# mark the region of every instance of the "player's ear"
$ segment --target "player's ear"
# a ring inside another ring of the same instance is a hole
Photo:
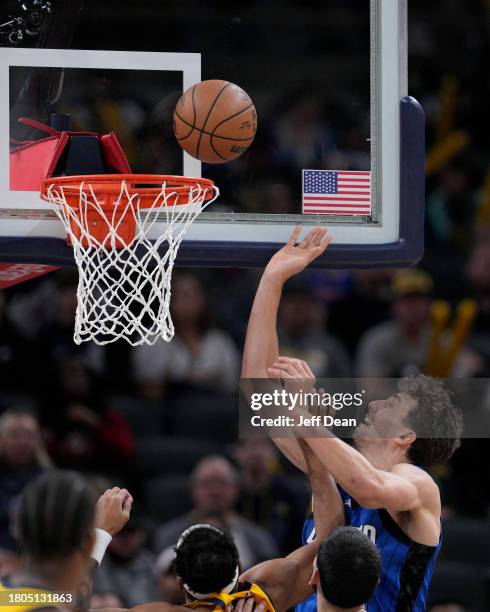
[[[397,437],[395,439],[396,444],[401,448],[407,450],[414,443],[416,439],[416,433],[412,430],[406,430]]]
[[[312,572],[308,585],[314,589],[318,586],[319,582],[319,573],[317,567],[317,563],[316,556],[313,565]]]
[[[317,569],[313,569],[313,570],[312,574],[308,583],[311,588],[316,589],[319,583],[319,573]]]

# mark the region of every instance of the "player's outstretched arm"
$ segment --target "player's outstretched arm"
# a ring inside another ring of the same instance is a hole
[[[298,549],[283,559],[276,559],[262,563],[250,569],[242,575],[241,579],[257,583],[262,587],[272,600],[278,612],[282,612],[307,598],[312,592],[309,582],[312,572],[313,561],[318,551],[320,543],[337,527],[345,524],[345,517],[343,505],[339,492],[333,480],[327,473],[319,460],[306,444],[300,442],[299,444],[303,451],[313,494],[313,511],[316,528],[316,537],[314,541]]]
[[[332,238],[327,233],[326,228],[313,228],[300,243],[296,244],[302,228],[297,225],[286,245],[273,256],[264,271],[256,294],[249,319],[243,356],[241,379],[268,378],[268,370],[277,360],[279,356],[277,332],[277,314],[284,283],[292,276],[300,272],[317,257],[322,254],[330,243]],[[306,468],[303,457],[299,447],[294,439],[273,440],[285,455],[300,469],[305,472]]]

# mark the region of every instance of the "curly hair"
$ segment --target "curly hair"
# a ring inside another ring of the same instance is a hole
[[[407,394],[417,402],[417,406],[411,410],[405,420],[405,424],[414,430],[416,439],[409,449],[408,457],[414,464],[424,467],[446,462],[460,445],[463,428],[462,414],[453,404],[450,392],[445,388],[442,381],[424,375],[402,378],[398,385],[399,391]]]
[[[189,586],[194,592],[206,594],[219,592],[232,581],[239,563],[239,554],[231,535],[227,532],[204,526],[195,529],[186,535],[182,542],[176,548],[176,554],[175,565],[177,574],[185,584]]]

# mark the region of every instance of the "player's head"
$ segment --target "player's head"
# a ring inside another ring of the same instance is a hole
[[[462,418],[458,409],[453,405],[450,393],[445,389],[441,381],[427,376],[420,375],[401,379],[398,385],[398,392],[385,400],[373,401],[369,403],[369,408],[364,422],[359,425],[354,435],[358,448],[367,443],[383,445],[389,444],[396,447],[405,454],[406,459],[416,465],[427,467],[433,464],[446,462],[460,445],[462,430]]]
[[[230,534],[208,524],[194,525],[182,533],[176,548],[176,557],[175,562],[177,575],[188,597],[195,599],[201,599],[210,594],[222,592],[231,593],[237,584],[240,571],[239,556],[237,548]]]
[[[317,588],[319,600],[319,609],[323,608],[320,600],[324,599],[329,605],[342,610],[349,610],[358,608],[367,602],[371,597],[380,579],[380,556],[374,544],[360,531],[353,527],[342,527],[333,531],[331,535],[322,542],[315,560],[313,573],[310,583]]]
[[[95,539],[94,530],[95,498],[88,484],[77,473],[58,471],[54,471],[42,475],[28,485],[22,496],[17,517],[17,536],[23,557],[32,563],[41,565],[48,561],[59,562],[63,566],[69,559],[76,558],[81,562],[87,561],[92,551]]]

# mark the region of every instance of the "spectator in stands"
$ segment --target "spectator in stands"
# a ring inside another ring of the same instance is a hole
[[[319,378],[342,378],[351,376],[351,369],[348,354],[340,342],[336,338],[324,331],[325,327],[325,310],[323,306],[315,297],[311,290],[303,285],[294,285],[294,280],[283,296],[279,310],[278,331],[281,354],[307,361],[315,375]]]
[[[127,524],[118,534],[114,536],[108,548],[103,562],[97,572],[94,587],[94,593],[107,597],[108,594],[115,595],[122,601],[124,607],[130,608],[137,605],[159,599],[155,587],[155,578],[154,574],[155,558],[153,554],[145,548],[149,533],[149,525],[145,516],[133,508],[131,516]]]
[[[194,507],[190,512],[163,525],[157,530],[155,542],[157,550],[161,551],[176,544],[181,533],[191,525],[201,523],[210,523],[230,531],[236,543],[244,569],[260,562],[277,556],[277,548],[270,534],[250,521],[236,513],[234,509],[238,494],[238,479],[237,474],[228,460],[220,456],[209,456],[198,463],[192,475],[192,494]]]
[[[156,572],[157,588],[160,600],[176,605],[181,605],[185,603],[185,597],[177,576],[175,564],[175,552],[174,547],[169,547],[160,553],[156,562]]]
[[[133,366],[135,380],[145,395],[157,397],[162,394],[166,383],[187,384],[197,387],[229,392],[234,390],[238,379],[239,359],[237,351],[230,337],[224,332],[213,326],[203,286],[197,277],[188,273],[177,273],[172,280],[172,290],[171,313],[175,328],[175,336],[171,343],[159,342],[151,346],[145,345],[135,348]]]
[[[13,520],[17,503],[24,488],[29,482],[52,465],[45,450],[38,421],[32,413],[20,410],[9,410],[0,417],[0,548],[7,552],[14,550]]]
[[[125,418],[116,409],[107,407],[104,385],[79,359],[65,359],[59,366],[59,389],[52,391],[51,397],[46,398],[44,415],[49,426],[48,449],[55,462],[64,467],[85,471],[101,471],[112,473],[119,473],[125,470],[134,453],[134,444],[133,435]]]
[[[476,302],[478,307],[477,314],[469,344],[474,356],[474,373],[488,378],[490,371],[490,241],[487,227],[477,237],[466,264],[466,275],[471,295]]]
[[[5,295],[5,291],[0,291],[0,377],[1,385],[0,394],[24,394],[29,391],[29,387],[33,382],[33,365],[30,356],[30,345],[20,332],[17,325],[13,322],[7,313]]]
[[[240,494],[238,500],[237,509],[241,515],[259,525],[266,530],[273,536],[281,556],[285,556],[297,547],[297,535],[301,530],[309,502],[306,481],[303,492],[300,487],[292,487],[291,478],[285,477],[276,473],[279,467],[276,449],[270,440],[265,438],[257,439],[240,439],[236,451],[236,456],[240,469]]]
[[[393,318],[366,331],[360,340],[357,357],[357,375],[363,377],[400,377],[420,373],[425,366],[431,335],[430,317],[431,313],[433,281],[427,273],[421,270],[411,269],[397,273],[393,280],[393,292],[394,300],[392,308]]]

